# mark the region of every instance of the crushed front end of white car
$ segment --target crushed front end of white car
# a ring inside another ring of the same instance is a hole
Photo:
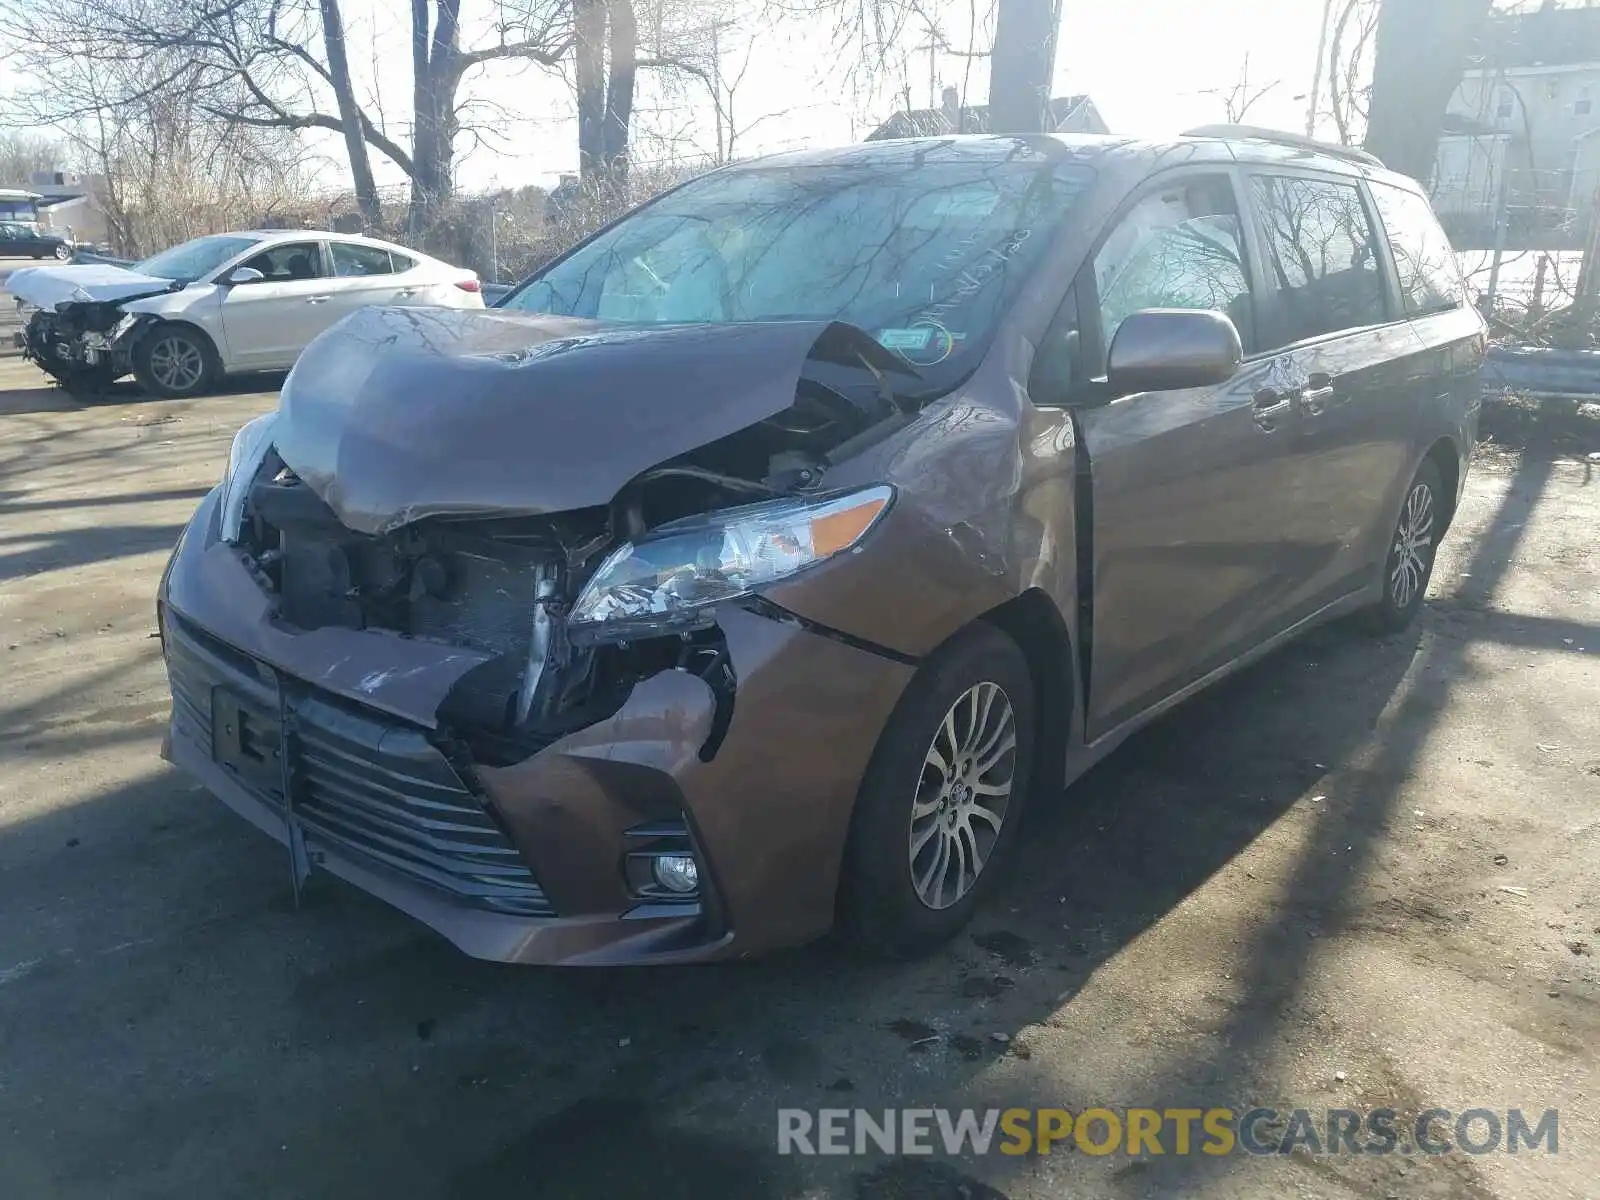
[[[182,283],[101,263],[58,267],[25,268],[12,273],[6,285],[16,300],[21,328],[14,336],[21,352],[65,387],[78,392],[100,390],[132,370],[131,351],[135,332],[152,318],[146,315],[126,312],[122,306],[135,300],[181,290]]]

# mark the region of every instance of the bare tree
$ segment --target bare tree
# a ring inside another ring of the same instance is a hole
[[[105,217],[111,241],[118,251],[136,256],[199,234],[257,224],[285,213],[305,195],[299,168],[301,149],[286,131],[236,126],[216,117],[191,99],[214,88],[201,69],[172,53],[135,63],[89,59],[53,81],[47,97],[27,90],[10,99],[11,118],[24,125],[43,125],[65,109],[76,115],[54,125],[66,152],[56,158],[87,175],[93,197]],[[167,86],[150,86],[159,77]]]
[[[65,165],[67,150],[64,144],[57,138],[20,131],[8,131],[0,134],[0,184],[26,184],[33,173],[53,170]]]
[[[1326,68],[1329,86],[1329,109],[1342,144],[1353,145],[1360,141],[1366,129],[1370,88],[1363,81],[1369,78],[1373,48],[1380,8],[1379,0],[1342,0],[1331,31]]]
[[[232,125],[291,131],[323,129],[341,133],[364,216],[372,223],[379,212],[366,148],[384,155],[412,181],[408,225],[414,236],[422,236],[451,192],[464,80],[474,70],[494,61],[515,60],[556,65],[572,50],[572,0],[488,0],[493,35],[475,47],[462,44],[460,0],[412,0],[410,10],[414,76],[410,149],[384,131],[383,113],[372,113],[359,100],[350,75],[346,28],[338,0],[61,0],[45,7],[30,0],[0,0],[0,13],[19,46],[18,63],[41,84],[32,92],[33,106],[50,123],[70,121],[86,115],[68,104],[48,105],[46,98],[58,79],[87,62],[136,71],[146,82],[140,95],[176,94]]]
[[[1468,51],[1488,17],[1493,0],[1382,0],[1375,33],[1375,59],[1365,147],[1393,169],[1424,181],[1432,174],[1438,143],[1449,101],[1463,75]]]
[[[991,130],[996,133],[1019,134],[1047,132],[1047,115],[1054,69],[1057,36],[1061,21],[1060,0],[998,0],[992,53],[989,103]]]
[[[1250,56],[1245,54],[1238,79],[1229,89],[1209,89],[1203,93],[1220,101],[1224,105],[1227,122],[1231,124],[1245,124],[1252,109],[1265,97],[1282,84],[1280,79],[1262,85],[1252,86],[1250,79]]]
[[[929,32],[929,49],[971,58],[987,57],[991,59],[989,103],[991,129],[1001,133],[1036,133],[1045,129],[1062,12],[1061,0],[987,0],[980,20],[975,2],[970,27],[974,37],[981,28],[990,44],[971,42],[963,49],[954,48],[940,30],[936,4],[918,0],[771,0],[776,10],[810,20],[831,19],[834,43],[842,59],[851,60],[875,82],[889,65],[905,61],[906,36],[917,23]]]

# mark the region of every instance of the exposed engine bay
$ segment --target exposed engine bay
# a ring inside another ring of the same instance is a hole
[[[806,329],[803,363],[789,386],[789,406],[633,475],[606,502],[552,512],[428,512],[409,520],[369,521],[370,529],[354,529],[330,501],[343,498],[337,473],[311,474],[286,461],[282,451],[297,444],[291,436],[265,454],[246,485],[236,546],[260,586],[275,600],[275,620],[299,630],[333,627],[386,631],[405,637],[463,646],[492,657],[458,681],[437,714],[440,727],[480,763],[507,766],[617,711],[640,680],[669,669],[689,670],[708,682],[717,698],[718,716],[702,754],[709,757],[730,720],[736,683],[721,632],[711,623],[625,639],[574,636],[568,624],[573,604],[608,554],[670,521],[764,501],[827,494],[829,468],[889,436],[913,420],[916,372],[857,328],[835,324]]]
[[[119,305],[160,291],[109,301],[66,301],[51,309],[24,310],[26,319],[19,339],[23,354],[68,388],[103,387],[133,370],[132,349],[138,330],[153,319],[147,316],[124,313]]]

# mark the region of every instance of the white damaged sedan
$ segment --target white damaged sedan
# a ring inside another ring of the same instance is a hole
[[[176,246],[126,268],[96,263],[14,270],[7,284],[25,318],[17,339],[22,352],[72,391],[95,392],[131,372],[146,391],[169,398],[201,394],[229,374],[289,369],[308,342],[352,311],[375,304],[481,309],[483,302],[478,275],[409,249],[360,236],[300,230],[277,230],[208,235]]]

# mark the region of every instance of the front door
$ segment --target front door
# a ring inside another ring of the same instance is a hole
[[[319,241],[281,243],[257,254],[237,266],[259,270],[264,277],[254,282],[227,284],[221,308],[230,370],[253,369],[285,369],[291,366],[305,345],[337,318],[332,311],[333,292]]]
[[[1285,538],[1296,502],[1287,466],[1300,419],[1276,360],[1249,357],[1239,375],[1219,387],[1129,395],[1076,413],[1092,479],[1093,628],[1086,733],[1091,741],[1186,686],[1274,630],[1282,618],[1289,582],[1300,568],[1299,549]],[[1183,174],[1167,177],[1138,197],[1112,229],[1080,282],[1085,352],[1103,358],[1123,318],[1144,308],[1221,310],[1235,320],[1247,357],[1257,350],[1256,316],[1237,179],[1233,174]]]
[[[0,223],[0,257],[9,256],[33,256],[40,252],[37,244],[38,240],[32,231],[21,225],[12,223]]]

